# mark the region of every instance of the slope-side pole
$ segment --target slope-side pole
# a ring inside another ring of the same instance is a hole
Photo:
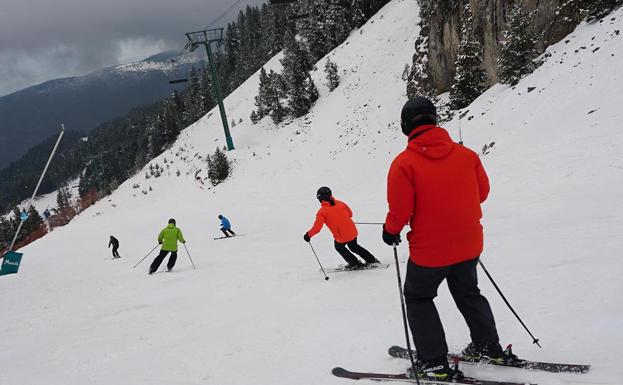
[[[29,208],[36,195],[44,177],[47,171],[53,157],[57,149],[65,130],[63,123],[61,126],[61,131],[58,138],[41,175],[34,191],[26,207]],[[13,248],[19,233],[23,225],[24,221],[21,219],[17,230],[9,247],[8,251],[12,251]]]

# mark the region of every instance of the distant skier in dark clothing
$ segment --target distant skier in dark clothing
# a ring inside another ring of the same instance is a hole
[[[494,318],[489,304],[478,288],[477,269],[478,259],[483,249],[483,231],[480,221],[482,214],[480,204],[486,200],[490,188],[487,175],[477,154],[461,145],[453,142],[446,130],[437,126],[436,108],[429,100],[420,97],[409,100],[404,106],[401,115],[401,125],[404,134],[408,136],[407,148],[394,159],[387,176],[387,198],[389,209],[383,228],[382,238],[385,243],[396,246],[401,240],[400,233],[407,223],[412,229],[407,235],[410,248],[410,255],[404,288],[407,316],[414,340],[419,361],[415,376],[443,381],[461,378],[463,373],[450,367],[447,358],[448,349],[442,324],[433,300],[442,281],[446,280],[451,294],[469,329],[472,341],[462,353],[478,361],[481,357],[500,362],[516,359],[512,353],[503,351],[500,345]]]
[[[322,207],[317,211],[316,219],[313,226],[304,236],[304,240],[307,242],[322,229],[322,225],[326,224],[334,236],[334,247],[347,263],[346,269],[359,269],[366,266],[358,260],[353,253],[358,255],[365,260],[366,264],[371,264],[379,262],[370,252],[357,243],[358,231],[352,219],[352,211],[344,202],[334,199],[331,190],[327,187],[321,187],[317,192],[316,196]]]
[[[185,244],[185,240],[180,229],[176,227],[176,223],[175,219],[170,219],[166,228],[161,231],[158,236],[158,241],[162,246],[160,253],[154,260],[151,265],[149,270],[149,274],[152,274],[157,271],[160,265],[168,253],[171,252],[167,265],[167,270],[171,271],[175,264],[177,259],[178,241]]]
[[[118,252],[119,244],[119,243],[118,239],[111,235],[110,238],[108,246],[109,249],[112,244],[112,254],[113,258],[120,258],[120,256]]]
[[[226,237],[235,236],[236,234],[231,230],[231,226],[230,222],[227,218],[222,215],[219,215],[218,218],[219,218],[221,222],[221,226],[220,230],[223,232]]]

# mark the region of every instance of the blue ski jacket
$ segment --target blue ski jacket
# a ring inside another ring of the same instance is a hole
[[[229,221],[226,217],[222,216],[220,219],[221,221],[222,229],[225,230],[229,230],[231,227],[231,225]]]

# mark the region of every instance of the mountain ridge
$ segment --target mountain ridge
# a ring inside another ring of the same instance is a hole
[[[6,167],[29,149],[38,144],[58,130],[61,124],[65,124],[67,129],[88,132],[104,122],[126,114],[133,108],[155,102],[169,96],[173,90],[183,89],[184,85],[169,85],[168,80],[173,77],[185,76],[193,65],[199,65],[203,62],[196,56],[183,55],[183,59],[172,64],[171,59],[179,57],[174,51],[167,51],[149,57],[138,62],[104,68],[85,75],[50,80],[0,97],[0,133],[0,148],[4,148],[0,155],[0,169]]]

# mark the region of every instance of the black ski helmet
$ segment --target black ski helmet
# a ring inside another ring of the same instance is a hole
[[[168,223],[170,224],[174,224],[175,226],[176,222],[174,218],[170,218],[172,219],[169,219]]]
[[[316,196],[319,201],[330,201],[332,196],[332,193],[329,187],[323,186],[318,189],[317,194]]]
[[[435,105],[428,99],[423,97],[415,97],[406,102],[401,111],[401,127],[404,134],[408,136],[418,126],[429,124],[437,124],[437,114]]]
[[[222,215],[218,215],[218,219],[222,219],[223,216]]]

